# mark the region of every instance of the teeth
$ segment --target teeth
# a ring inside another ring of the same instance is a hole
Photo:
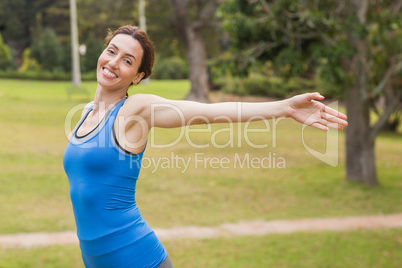
[[[108,69],[104,68],[103,71],[109,76],[116,78],[117,76],[117,75],[109,71]]]

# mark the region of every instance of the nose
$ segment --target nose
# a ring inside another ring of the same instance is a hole
[[[109,62],[109,64],[112,68],[117,69],[118,69],[118,64],[119,62],[118,57],[113,57]]]

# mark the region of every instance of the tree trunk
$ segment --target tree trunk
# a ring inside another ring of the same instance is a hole
[[[70,12],[71,34],[71,42],[72,64],[72,82],[74,86],[78,86],[81,85],[80,61],[79,60],[79,50],[78,45],[79,47],[78,38],[77,13],[76,2],[75,0],[70,0]]]
[[[193,1],[185,0],[169,0],[174,10],[176,25],[180,35],[181,35],[185,42],[187,50],[187,61],[189,72],[189,77],[191,84],[191,90],[185,99],[203,102],[209,102],[208,95],[209,91],[208,74],[206,63],[206,51],[201,29],[206,26],[207,22],[205,18],[214,13],[216,9],[213,5],[206,5],[201,9],[198,8],[194,10],[196,11],[198,20],[192,21],[190,18],[190,5],[194,5]]]
[[[349,125],[346,129],[346,178],[351,181],[362,182],[369,186],[377,185],[378,183],[375,161],[375,139],[372,138],[369,122],[369,104],[361,100],[359,87],[347,91],[346,96],[346,105]]]
[[[208,94],[209,92],[208,74],[206,62],[206,56],[205,45],[202,37],[200,33],[190,27],[188,27],[186,36],[187,40],[187,60],[189,71],[189,77],[191,84],[191,89],[189,93],[186,97],[187,100],[191,100],[203,102],[209,102]]]
[[[346,71],[351,71],[355,77],[353,82],[354,86],[346,92],[346,105],[349,125],[346,129],[346,176],[347,180],[361,182],[371,186],[379,184],[378,183],[375,161],[375,131],[370,126],[370,107],[369,98],[367,94],[369,74],[368,68],[369,56],[368,36],[359,37],[354,31],[354,29],[350,29],[348,33],[348,39],[356,47],[356,53],[350,61],[350,66],[345,68]],[[354,0],[354,2],[360,23],[363,27],[366,22],[368,4],[368,0]]]

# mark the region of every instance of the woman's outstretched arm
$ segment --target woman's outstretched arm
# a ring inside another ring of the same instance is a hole
[[[330,127],[337,129],[341,129],[345,126],[347,126],[346,115],[331,108],[318,101],[325,98],[318,93],[305,93],[307,94],[297,95],[291,98],[279,101],[267,102],[227,102],[206,104],[192,101],[178,100],[169,100],[155,95],[143,94],[138,94],[131,96],[137,111],[148,123],[149,127],[171,128],[198,124],[225,123],[232,123],[245,122],[284,117],[290,117],[301,123],[315,127],[322,130],[326,130]]]

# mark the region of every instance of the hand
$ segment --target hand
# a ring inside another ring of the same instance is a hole
[[[289,109],[288,116],[303,124],[305,124],[328,132],[328,126],[335,129],[342,130],[343,126],[347,126],[348,124],[346,120],[348,116],[331,108],[315,100],[322,100],[325,98],[317,92],[315,93],[308,93],[300,95],[297,95],[289,99]]]

